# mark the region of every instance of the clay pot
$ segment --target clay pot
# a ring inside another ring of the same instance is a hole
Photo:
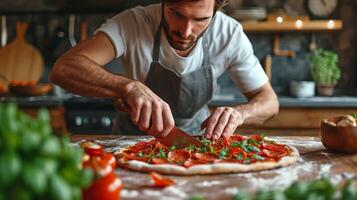
[[[336,124],[340,121],[341,117],[336,117],[331,119],[321,121],[321,130],[320,128],[321,136],[321,141],[328,151],[338,152],[351,153],[357,153],[357,127],[345,127],[335,126],[332,124],[327,122],[333,122]]]
[[[334,89],[335,85],[336,84],[318,84],[317,87],[318,94],[321,96],[332,96],[333,94]]]

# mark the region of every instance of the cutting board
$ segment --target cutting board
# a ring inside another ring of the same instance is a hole
[[[26,41],[25,36],[28,26],[28,24],[24,22],[16,22],[16,37],[9,43],[4,47],[0,49],[0,74],[7,78],[8,81],[15,80],[21,80],[28,81],[33,80],[37,82],[41,77],[43,73],[44,67],[44,60],[39,50],[32,45]]]

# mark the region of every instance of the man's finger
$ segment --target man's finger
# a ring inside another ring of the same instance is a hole
[[[163,113],[162,111],[163,117],[163,124],[164,128],[162,134],[161,132],[161,136],[166,137],[170,132],[175,125],[175,123],[169,106],[165,106],[163,109]]]
[[[212,138],[212,134],[217,123],[219,119],[221,114],[223,111],[223,109],[219,108],[217,108],[209,118],[208,121],[205,133],[205,137],[208,139],[211,139]]]
[[[230,116],[230,112],[226,111],[223,111],[219,119],[219,120],[216,125],[213,132],[213,139],[215,140],[219,139],[229,120]]]
[[[163,125],[162,112],[161,108],[153,108],[152,112],[151,121],[151,125],[148,131],[146,132],[150,135],[156,135],[162,132],[163,130]]]
[[[222,136],[228,138],[232,135],[237,127],[238,123],[237,122],[237,118],[232,115],[229,118],[229,119],[225,128],[223,131]]]
[[[149,128],[151,116],[151,105],[149,103],[145,103],[142,108],[141,110],[140,117],[140,121],[139,126],[140,130],[145,131]]]

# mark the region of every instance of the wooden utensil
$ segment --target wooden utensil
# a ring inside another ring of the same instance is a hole
[[[26,41],[25,36],[26,31],[28,27],[28,24],[24,22],[16,22],[16,30],[17,34],[14,40],[12,40],[9,44],[2,48],[0,48],[0,74],[4,76],[9,80],[17,80],[28,81],[33,80],[37,82],[41,77],[43,73],[44,67],[44,63],[43,58],[39,50]]]

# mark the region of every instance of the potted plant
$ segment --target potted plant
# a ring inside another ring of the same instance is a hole
[[[337,65],[338,61],[338,56],[335,52],[326,50],[320,48],[316,50],[310,55],[310,68],[312,77],[316,83],[317,84],[318,94],[322,96],[332,96],[334,88],[339,80],[341,75],[341,71]]]

